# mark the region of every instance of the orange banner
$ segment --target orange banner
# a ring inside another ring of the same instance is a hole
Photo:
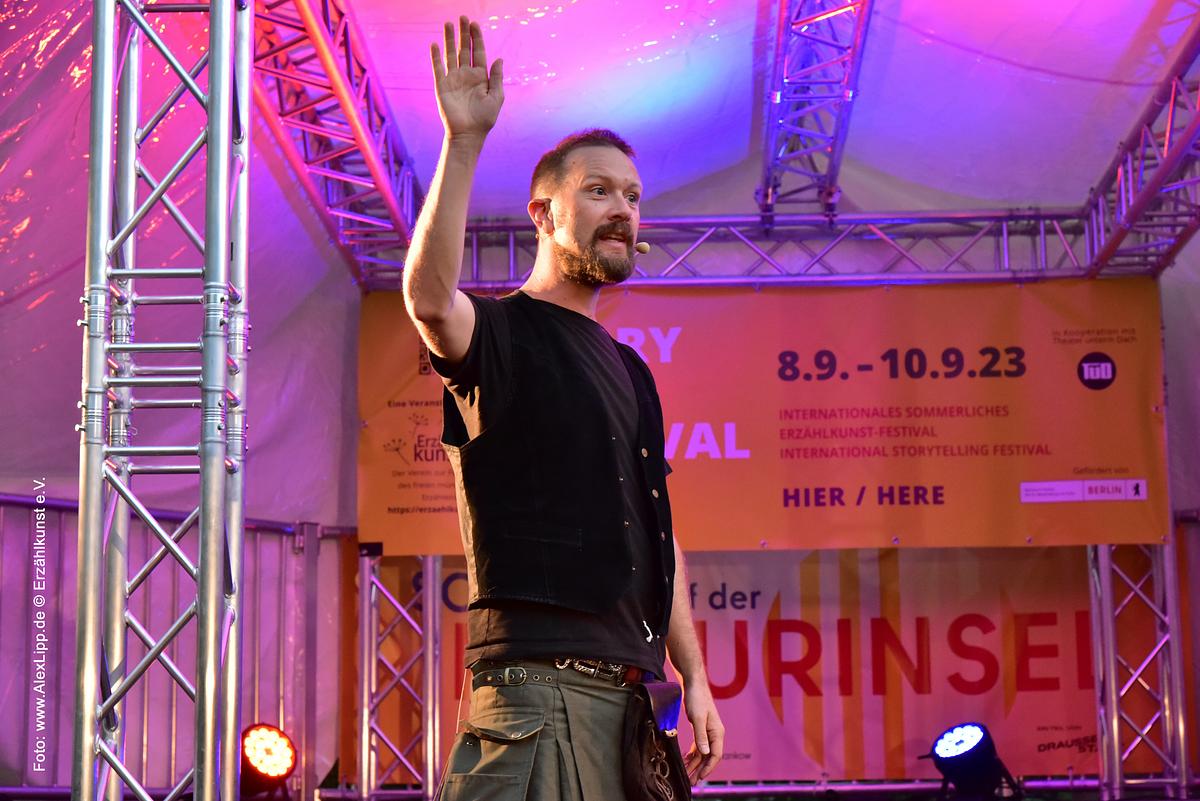
[[[938,778],[930,761],[921,759],[941,731],[965,721],[987,724],[1009,769],[1017,775],[1077,775],[1097,772],[1095,699],[1085,553],[1082,548],[812,551],[781,554],[755,552],[688,554],[689,594],[702,641],[713,692],[728,731],[725,760],[712,779],[762,781]],[[442,602],[442,716],[443,754],[467,708],[463,690],[467,588],[462,558],[446,561],[439,585]],[[420,724],[419,711],[404,693],[396,693],[398,705],[379,716],[393,742],[408,742]],[[406,569],[387,568],[382,573],[399,597],[408,597],[422,582],[413,561],[405,560]],[[402,663],[413,651],[389,643],[388,659]],[[685,750],[690,744],[690,727],[680,726]]]
[[[1029,284],[845,288],[626,288],[603,293],[597,317],[618,339],[636,348],[654,372],[664,406],[673,513],[680,539],[688,549],[705,550],[943,546],[1012,546],[1161,541],[1168,529],[1159,289],[1150,278]],[[364,423],[359,450],[359,521],[361,538],[384,541],[386,553],[459,553],[452,475],[439,446],[441,381],[431,371],[398,295],[376,294],[364,299],[360,343],[360,407]]]

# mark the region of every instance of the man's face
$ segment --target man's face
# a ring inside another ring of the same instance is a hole
[[[616,148],[607,146],[585,146],[571,151],[567,156],[563,178],[551,197],[551,214],[555,227],[550,242],[558,267],[566,278],[588,286],[619,283],[631,276],[633,264],[633,251],[639,224],[639,205],[642,189],[638,173],[631,159]]]

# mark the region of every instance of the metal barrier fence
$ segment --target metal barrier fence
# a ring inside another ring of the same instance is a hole
[[[77,674],[74,646],[77,555],[77,509],[75,503],[0,495],[0,711],[0,797],[66,797],[70,796],[73,707]],[[300,762],[292,781],[303,798],[315,788],[316,724],[318,615],[310,614],[318,599],[318,527],[247,520],[245,541],[242,712],[243,725],[261,721],[284,729],[295,741]],[[125,762],[139,783],[159,798],[190,769],[193,738],[189,698],[159,661],[129,697],[124,710],[126,737]],[[152,574],[130,598],[129,611],[153,633],[167,627],[194,598],[194,588],[181,587],[179,571]],[[187,678],[195,671],[195,637],[182,637],[170,644],[164,655]],[[129,533],[130,558],[141,564],[157,550],[160,542],[136,520]],[[148,650],[132,633],[128,638],[127,664],[136,664]],[[195,560],[196,536],[184,536],[179,546]],[[156,511],[159,521],[182,521],[184,516]],[[320,666],[321,671],[336,670],[336,662]]]

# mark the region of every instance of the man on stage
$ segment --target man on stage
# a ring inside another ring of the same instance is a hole
[[[471,714],[449,757],[443,799],[490,798],[621,801],[625,713],[636,683],[662,677],[666,652],[682,680],[686,713],[697,742],[684,761],[692,783],[708,776],[722,757],[724,730],[710,692],[687,597],[682,556],[673,535],[666,485],[662,412],[650,371],[631,348],[617,343],[595,320],[598,291],[631,275],[642,188],[629,145],[611,131],[595,129],[570,136],[542,157],[534,171],[528,211],[539,238],[535,267],[521,290],[499,299],[470,296],[458,290],[470,193],[478,158],[503,102],[502,61],[488,66],[480,27],[463,16],[457,29],[446,23],[444,56],[436,44],[431,48],[437,100],[445,131],[440,160],[407,255],[404,281],[405,303],[446,385],[443,440],[455,475],[470,588],[466,661],[472,672]]]

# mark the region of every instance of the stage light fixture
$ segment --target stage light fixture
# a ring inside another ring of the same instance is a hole
[[[265,724],[255,724],[246,728],[241,737],[242,760],[240,786],[242,796],[273,795],[277,789],[282,788],[284,797],[288,798],[286,781],[296,767],[296,752],[292,741],[281,729]]]
[[[999,790],[1006,782],[1011,791],[1007,798],[1019,799],[1023,797],[1019,786],[1000,759],[994,742],[986,727],[979,723],[962,723],[944,731],[934,743],[929,756],[943,777],[941,798],[946,799],[949,785],[954,787],[954,799],[995,799]]]

